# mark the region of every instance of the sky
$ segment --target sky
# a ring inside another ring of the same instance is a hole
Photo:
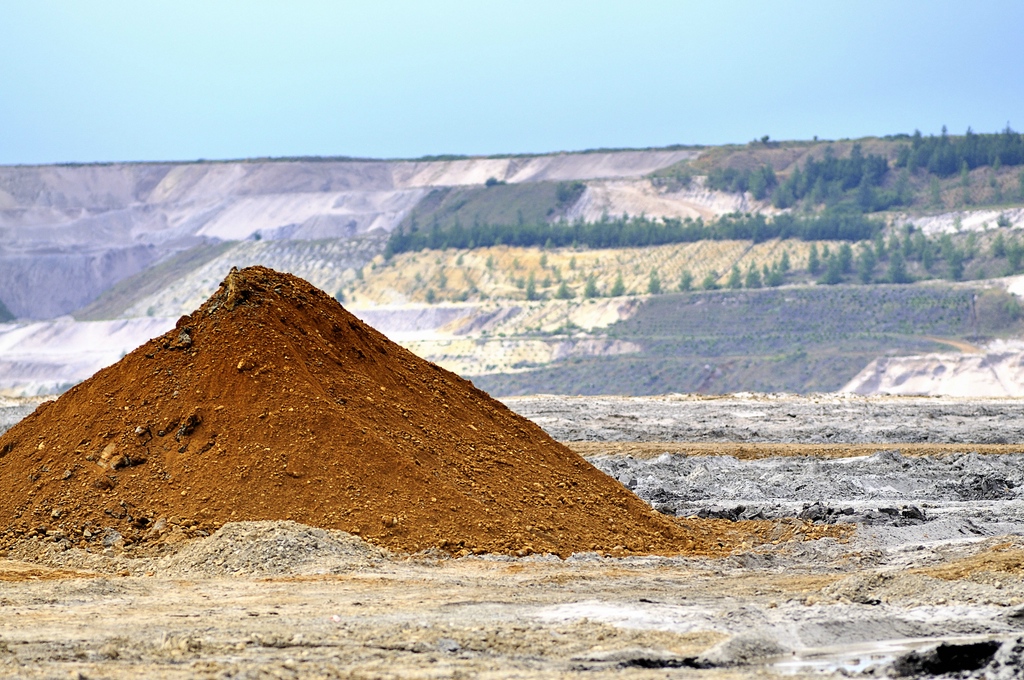
[[[295,156],[413,157],[442,154],[532,153],[580,149],[743,143],[767,134],[773,139],[848,138],[906,132],[938,133],[944,124],[954,133],[1024,128],[1024,3],[1015,0],[757,1],[483,1],[145,0],[0,0],[0,164],[211,159]]]

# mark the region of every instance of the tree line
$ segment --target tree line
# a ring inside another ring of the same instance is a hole
[[[873,212],[912,203],[914,196],[907,174],[901,174],[887,189],[886,180],[891,170],[887,158],[877,154],[864,154],[860,144],[856,142],[847,158],[838,158],[831,147],[826,147],[823,159],[810,158],[781,182],[771,167],[766,165],[753,169],[717,168],[709,172],[706,185],[713,189],[734,192],[749,192],[758,200],[770,198],[775,207],[782,209],[791,207],[800,201],[815,205],[845,205],[863,212]],[[1024,136],[1007,127],[1000,133],[975,133],[969,128],[964,136],[950,136],[944,126],[941,135],[923,136],[921,132],[895,137],[910,141],[898,146],[892,167],[905,169],[911,174],[922,170],[942,179],[988,165],[996,170],[1004,166],[1024,165]],[[1022,195],[1024,195],[1024,175],[1022,175]]]
[[[756,169],[717,168],[708,173],[707,185],[713,189],[735,192],[749,191],[758,200],[771,197],[774,206],[781,209],[788,208],[803,200],[815,205],[842,206],[860,212],[872,212],[910,203],[912,199],[908,182],[898,182],[895,188],[887,190],[882,188],[890,169],[887,159],[877,154],[864,154],[860,143],[854,144],[849,157],[839,159],[831,147],[826,147],[822,160],[811,158],[780,182],[771,167],[766,165]]]
[[[1005,266],[995,274],[1015,274],[1024,270],[1024,244],[1017,238],[1007,238],[1000,233],[991,243],[987,253],[983,252],[974,234],[956,242],[948,233],[932,239],[908,224],[900,233],[894,233],[887,239],[880,233],[873,239],[858,243],[840,242],[831,247],[826,243],[819,249],[818,244],[811,244],[806,269],[820,284],[829,285],[852,282],[867,284],[907,284],[923,278],[943,278],[954,281],[964,280],[965,264],[987,254],[996,266],[1005,258]],[[734,264],[723,284],[719,271],[708,271],[699,283],[689,271],[684,270],[676,286],[667,286],[656,269],[651,270],[646,290],[650,294],[677,291],[732,289],[754,289],[779,286],[790,280],[791,265],[788,252],[784,251],[781,258],[759,267],[751,261],[745,270]],[[615,296],[626,294],[621,274],[606,295]],[[601,296],[589,278],[584,297]],[[917,276],[912,272],[911,263],[917,263]]]
[[[979,257],[995,270],[988,273],[998,276],[1016,274],[1024,270],[1024,243],[1015,237],[1007,238],[1001,233],[992,240],[987,253],[983,252],[976,233],[970,233],[965,238],[956,240],[948,233],[932,239],[908,224],[900,233],[892,233],[887,240],[880,234],[873,240],[859,243],[855,249],[848,243],[842,243],[836,251],[830,251],[826,245],[821,252],[812,244],[807,267],[809,273],[820,277],[817,282],[830,285],[844,282],[854,278],[861,283],[888,283],[905,284],[921,279],[942,278],[955,281],[964,280],[966,265]],[[917,263],[916,277],[910,268],[910,263]]]
[[[445,228],[436,223],[428,228],[422,228],[413,223],[396,228],[390,236],[385,251],[386,256],[429,249],[469,249],[505,245],[519,247],[574,247],[607,248],[639,247],[711,240],[749,240],[760,242],[775,238],[809,240],[859,241],[873,238],[884,229],[884,224],[849,209],[828,209],[817,215],[800,216],[783,213],[770,219],[760,214],[736,214],[724,216],[712,222],[705,222],[701,219],[653,219],[645,217],[606,217],[594,222],[572,222],[508,224],[476,224],[466,227],[457,222]]]
[[[773,203],[777,208],[789,208],[801,199],[813,204],[837,204],[846,199],[846,205],[862,212],[871,212],[910,202],[909,186],[888,190],[881,189],[889,172],[888,160],[877,154],[864,155],[860,144],[854,144],[849,157],[845,158],[836,157],[831,147],[826,148],[822,159],[809,158],[802,169],[797,166],[772,195]]]
[[[742,193],[750,191],[756,199],[760,200],[768,196],[779,182],[772,167],[765,164],[756,169],[716,168],[708,173],[706,183],[709,188],[736,193]]]
[[[746,269],[734,264],[724,278],[719,271],[708,270],[699,281],[690,270],[683,270],[677,280],[668,282],[656,268],[651,269],[642,290],[627,290],[620,271],[609,288],[602,290],[597,286],[595,274],[587,275],[582,293],[583,298],[614,297],[639,293],[658,294],[677,291],[774,288],[789,282],[805,280],[802,271],[810,274],[819,284],[828,285],[856,282],[863,284],[908,284],[917,280],[940,278],[956,281],[964,280],[965,265],[976,258],[988,256],[990,264],[999,268],[994,274],[1014,274],[1024,270],[1024,244],[1017,238],[998,234],[984,251],[974,233],[956,241],[949,233],[932,239],[909,224],[886,239],[880,232],[872,239],[854,243],[843,241],[831,244],[811,244],[805,270],[793,272],[788,250],[769,264],[748,263]],[[534,301],[545,296],[538,290],[532,272],[524,282],[527,298]],[[558,299],[572,299],[576,294],[563,280],[553,296]]]
[[[944,125],[940,136],[930,135],[925,137],[917,130],[910,138],[910,143],[901,145],[898,150],[894,166],[907,168],[912,172],[920,168],[940,177],[950,177],[966,168],[970,170],[985,166],[991,166],[997,169],[1002,166],[1015,166],[1024,164],[1024,137],[1007,126],[1001,133],[975,133],[969,128],[963,137],[949,136]]]

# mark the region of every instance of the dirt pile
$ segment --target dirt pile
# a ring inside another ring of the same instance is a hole
[[[153,568],[163,575],[203,577],[233,575],[268,577],[291,574],[340,573],[368,567],[379,567],[387,558],[386,552],[344,532],[319,529],[291,522],[229,522],[207,538],[189,542],[173,555],[157,562]]]
[[[699,537],[658,514],[606,475],[468,382],[413,355],[359,321],[326,294],[302,280],[261,267],[233,271],[206,304],[178,321],[176,329],[147,343],[30,415],[0,438],[0,527],[6,542],[35,533],[80,546],[113,547],[153,539],[168,531],[201,536],[232,520],[291,520],[322,528],[341,529],[398,552],[437,548],[451,552],[569,553],[589,550],[668,553],[718,549],[715,536]]]

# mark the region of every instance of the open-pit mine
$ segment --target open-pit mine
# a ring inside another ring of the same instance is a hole
[[[534,396],[496,401],[461,378],[415,356],[349,314],[337,301],[295,277],[256,267],[231,272],[211,297],[172,328],[52,401],[9,400],[2,405],[0,533],[0,674],[9,677],[628,677],[845,676],[849,674],[1018,678],[1024,651],[1024,479],[1020,404],[1014,399],[764,395],[575,398]]]
[[[0,191],[0,678],[895,677],[1024,678],[1024,238],[1024,178],[1010,157],[948,176],[908,167],[911,139],[898,137],[512,156],[413,160],[299,159],[1,167]],[[1021,144],[1010,130],[986,141]]]

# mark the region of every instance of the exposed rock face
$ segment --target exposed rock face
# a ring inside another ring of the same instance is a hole
[[[64,317],[55,320],[13,325],[0,329],[0,396],[37,396],[57,394],[92,375],[101,368],[111,365],[139,345],[173,327],[175,318],[150,317],[83,323]]]
[[[343,161],[105,164],[74,166],[0,166],[0,290],[6,291],[3,300],[16,317],[35,319],[50,318],[79,309],[116,282],[169,255],[209,239],[338,239],[394,227],[433,187],[483,184],[490,176],[512,183],[640,176],[694,155],[693,151],[651,151],[422,162]]]
[[[966,397],[1024,397],[1024,352],[1017,349],[974,354],[938,354],[898,357],[881,357],[871,362],[843,388],[841,392],[865,395],[920,395]]]
[[[152,245],[130,245],[125,247],[113,242],[107,246],[85,249],[52,247],[18,253],[11,253],[0,247],[0,290],[4,291],[4,302],[12,315],[20,318],[43,319],[58,317],[86,305],[116,282],[153,264],[161,255],[160,250]],[[0,321],[6,320],[0,309]]]

